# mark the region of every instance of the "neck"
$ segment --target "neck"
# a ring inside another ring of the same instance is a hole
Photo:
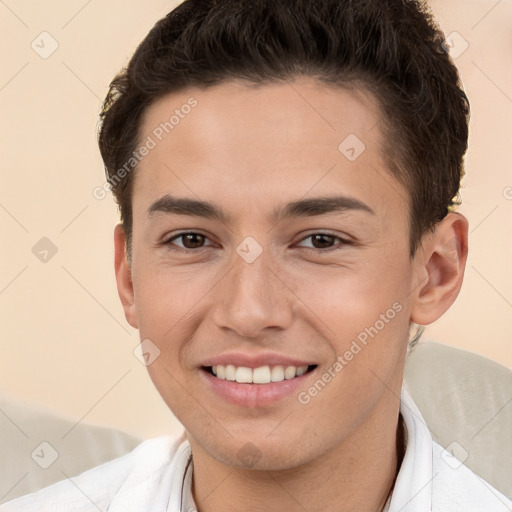
[[[276,471],[239,469],[221,463],[202,450],[201,446],[189,435],[194,462],[193,483],[194,500],[200,512],[212,512],[220,510],[227,512],[279,512],[283,510],[316,512],[381,512],[392,490],[403,455],[403,434],[399,414],[399,395],[385,391],[381,400],[371,414],[355,431],[340,444],[329,450],[320,457],[294,468]]]

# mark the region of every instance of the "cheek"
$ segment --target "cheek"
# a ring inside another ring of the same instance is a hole
[[[147,262],[144,266],[138,267],[134,280],[135,298],[141,336],[148,336],[152,335],[159,339],[164,339],[170,336],[176,336],[176,332],[182,330],[187,321],[188,316],[193,313],[195,308],[210,289],[211,285],[208,275],[203,276],[200,272],[196,272],[194,277],[190,271],[186,272]]]
[[[350,265],[320,269],[316,272],[313,266],[306,276],[297,274],[289,277],[289,282],[294,284],[293,289],[297,296],[305,302],[319,318],[323,319],[334,325],[346,327],[374,321],[397,301],[403,305],[409,292],[410,272],[408,264],[403,257],[397,254],[390,254],[385,258],[369,258]]]
[[[186,279],[177,272],[148,265],[144,270],[140,268],[134,286],[136,291],[135,296],[141,340],[148,339],[157,347],[159,356],[146,368],[155,387],[173,414],[180,419],[200,415],[196,409],[190,407],[191,399],[186,392],[190,366],[187,356],[189,341],[196,331],[199,324],[195,316],[197,307],[208,288],[189,276]]]
[[[309,312],[309,321],[330,345],[332,362],[322,369],[323,374],[330,384],[302,390],[303,413],[313,422],[314,418],[324,414],[353,420],[349,430],[370,410],[387,387],[394,387],[398,368],[400,368],[407,339],[409,319],[408,285],[409,267],[407,261],[398,252],[387,259],[380,259],[349,269],[340,269],[330,274],[316,274],[313,287],[311,279],[298,286],[296,295],[303,298]],[[339,435],[338,431],[332,430],[333,438]]]
[[[410,302],[410,282],[411,268],[405,252],[398,250],[388,251],[386,257],[382,257],[385,251],[376,251],[376,256],[349,268],[332,269],[328,272],[318,272],[306,280],[296,278],[296,295],[301,298],[307,307],[303,309],[304,315],[309,315],[309,322],[320,332],[330,345],[333,360],[338,356],[344,356],[345,376],[350,382],[349,387],[361,385],[364,379],[375,380],[375,375],[368,371],[370,368],[385,380],[389,378],[402,356],[408,333]]]

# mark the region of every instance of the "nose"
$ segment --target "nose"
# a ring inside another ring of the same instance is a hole
[[[269,252],[264,250],[258,258],[250,263],[235,253],[232,268],[223,278],[217,287],[212,318],[219,328],[236,332],[240,337],[249,338],[258,338],[268,329],[285,329],[291,324],[293,317],[293,294],[288,287],[286,282],[278,275],[272,262],[272,256]]]

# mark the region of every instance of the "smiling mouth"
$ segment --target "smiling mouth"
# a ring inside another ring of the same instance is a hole
[[[293,366],[284,366],[280,365],[268,366],[268,365],[255,368],[231,365],[217,365],[213,366],[203,366],[202,369],[219,379],[245,384],[268,384],[297,378],[314,370],[318,365],[301,366],[299,367]]]

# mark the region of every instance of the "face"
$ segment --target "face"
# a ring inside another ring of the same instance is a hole
[[[326,86],[312,80],[303,79],[288,83],[251,86],[232,82],[201,90],[193,88],[168,95],[151,106],[143,119],[141,140],[155,142],[136,170],[133,192],[133,232],[131,269],[127,267],[123,300],[128,321],[140,330],[141,340],[150,339],[153,354],[159,354],[147,369],[164,401],[183,424],[192,443],[214,459],[237,467],[257,458],[259,467],[281,469],[308,462],[335,448],[361,427],[393,392],[399,396],[413,300],[419,281],[414,261],[409,260],[409,212],[407,193],[385,167],[377,103],[370,94]],[[161,127],[177,109],[179,119],[167,133]],[[118,230],[117,251],[122,252],[121,234]]]

